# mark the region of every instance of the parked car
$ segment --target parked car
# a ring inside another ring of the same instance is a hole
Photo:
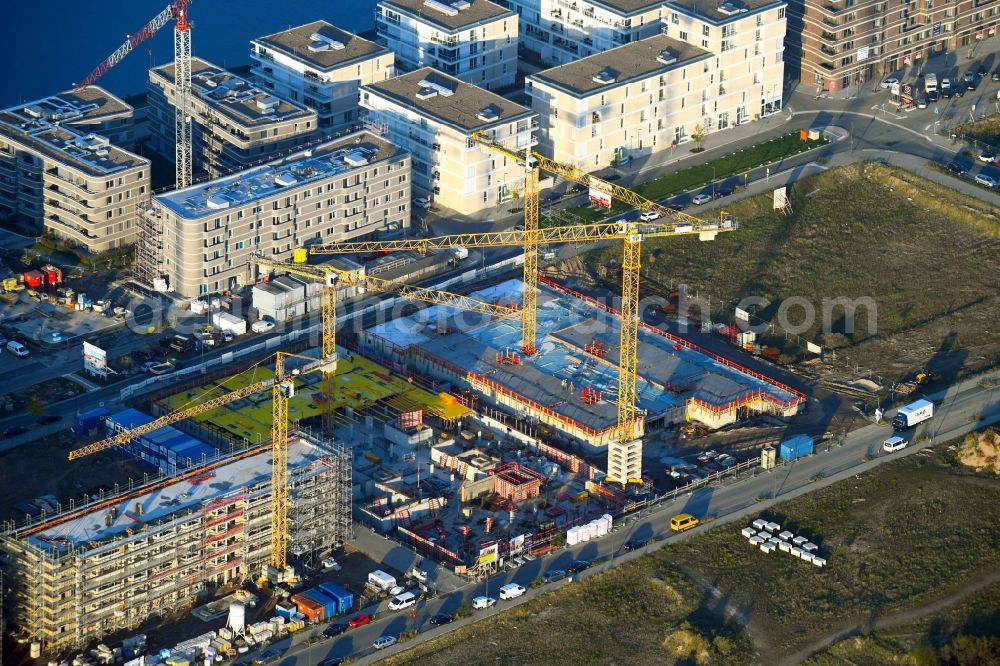
[[[899,436],[891,436],[883,442],[883,448],[885,452],[890,453],[903,449],[908,445],[908,441],[904,438]]]
[[[275,326],[274,322],[266,320],[258,320],[251,325],[252,332],[257,333],[263,333],[272,330]]]
[[[544,583],[549,583],[554,582],[560,580],[566,576],[566,571],[559,569],[551,569],[546,571],[542,578]]]
[[[969,91],[975,91],[977,84],[977,77],[975,72],[971,68],[965,75],[963,80],[965,85]]]
[[[343,663],[344,659],[343,657],[333,657],[324,660],[320,662],[318,666],[339,666]]]
[[[939,98],[939,94],[937,90],[932,90],[927,93],[928,99],[930,103],[936,103]]]
[[[997,69],[992,72],[991,79],[994,81],[1000,81],[1000,67],[997,68]]]
[[[978,157],[979,161],[986,163],[991,163],[996,161],[996,155],[992,150],[987,148],[980,153]]]
[[[640,220],[649,222],[659,219],[660,215],[657,211],[652,210],[648,210],[642,212],[640,216]]]
[[[583,571],[587,569],[591,566],[591,562],[584,560],[577,560],[572,563],[567,569],[567,573],[572,574],[578,573]]]
[[[414,206],[428,211],[431,207],[431,203],[429,199],[424,197],[415,197],[413,201]]]
[[[886,78],[882,81],[880,85],[882,89],[889,89],[892,85],[900,83],[900,79],[896,77],[891,76]]]
[[[632,539],[623,544],[622,548],[625,552],[629,552],[640,549],[648,544],[648,541],[640,539]]]
[[[712,200],[712,196],[708,194],[703,193],[696,195],[692,198],[692,203],[696,205],[701,205],[706,203]]]
[[[969,170],[966,166],[958,162],[953,160],[946,166],[947,170],[955,174],[960,175],[964,175]]]
[[[964,83],[961,81],[956,81],[953,86],[953,93],[955,98],[961,98],[964,94],[966,88]]]
[[[918,96],[916,101],[916,105],[918,109],[923,109],[927,108],[929,102],[929,98],[926,94],[922,94]]]
[[[974,180],[978,184],[993,188],[997,186],[997,180],[993,177],[987,174],[980,173],[975,176]]]
[[[671,517],[670,524],[671,529],[677,532],[686,531],[695,527],[701,522],[697,518],[689,514],[683,513]]]
[[[985,78],[989,73],[987,69],[983,63],[978,66],[977,75],[981,78]]]
[[[433,615],[429,620],[429,624],[437,626],[451,623],[454,621],[454,616],[442,613]]]
[[[348,629],[348,625],[343,623],[334,623],[329,626],[323,631],[323,635],[329,638],[337,636],[344,633]]]
[[[6,345],[6,350],[18,357],[25,358],[29,356],[30,354],[29,350],[22,344],[16,341],[9,341]]]
[[[723,198],[729,196],[734,192],[731,188],[720,187],[715,190],[714,194],[716,199]]]
[[[480,597],[475,597],[472,601],[473,608],[478,610],[479,609],[485,609],[493,606],[498,602],[495,598],[483,596],[478,596]]]
[[[362,626],[370,623],[372,619],[371,616],[363,612],[359,612],[348,620],[348,625],[350,628],[354,628]]]
[[[373,641],[373,646],[376,650],[380,650],[389,647],[393,645],[397,642],[397,637],[388,635],[384,635],[379,637]]]

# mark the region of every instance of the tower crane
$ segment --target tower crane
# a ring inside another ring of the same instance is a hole
[[[191,26],[188,20],[188,5],[190,0],[174,0],[135,34],[128,37],[122,45],[100,64],[79,84],[73,88],[77,92],[95,82],[133,51],[135,47],[149,39],[171,19],[175,21],[174,31],[175,103],[175,182],[177,190],[189,186],[192,182],[192,132],[189,103],[191,94]]]
[[[609,450],[608,473],[615,480],[641,479],[641,432],[636,423],[636,382],[638,331],[639,275],[642,237],[667,237],[696,234],[703,240],[712,240],[718,232],[734,230],[735,224],[708,222],[688,216],[679,220],[649,223],[641,222],[611,222],[537,229],[532,235],[536,243],[572,243],[608,240],[624,240],[622,267],[623,276],[618,374],[619,380],[616,429]],[[526,227],[525,231],[508,231],[464,234],[424,239],[409,239],[390,241],[369,241],[338,243],[312,246],[309,251],[315,254],[327,254],[406,250],[424,251],[454,247],[486,247],[523,246],[529,233]]]
[[[385,293],[393,293],[404,298],[455,307],[474,312],[499,317],[507,316],[516,312],[517,308],[486,303],[461,295],[404,284],[369,276],[361,276],[353,272],[340,270],[330,266],[297,264],[271,260],[259,256],[251,257],[251,264],[274,271],[282,271],[323,284],[321,296],[322,357],[328,361],[322,370],[321,389],[328,399],[323,402],[324,429],[328,436],[332,434],[334,379],[336,364],[336,290],[338,285],[363,288]]]
[[[73,460],[117,446],[126,445],[135,438],[176,422],[198,415],[268,389],[272,390],[272,429],[271,433],[272,449],[271,528],[269,558],[265,576],[276,583],[294,578],[294,571],[287,565],[288,527],[288,400],[294,396],[294,375],[319,369],[324,371],[324,359],[316,359],[278,351],[274,357],[274,377],[237,389],[219,397],[164,415],[148,424],[127,430],[102,440],[74,450],[69,453],[69,460]],[[290,357],[302,359],[307,362],[303,367],[286,373],[285,360]]]

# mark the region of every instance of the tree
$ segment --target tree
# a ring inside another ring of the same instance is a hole
[[[36,395],[32,395],[25,407],[25,411],[34,418],[37,419],[44,415],[46,408],[42,400]]]
[[[692,152],[699,152],[703,150],[703,143],[706,138],[707,134],[702,124],[698,123],[693,129],[691,136],[692,140],[696,143],[696,149]]]

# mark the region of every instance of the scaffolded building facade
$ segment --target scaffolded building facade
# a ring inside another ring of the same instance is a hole
[[[268,560],[271,528],[270,451],[263,447],[255,447],[171,477],[165,477],[74,510],[6,530],[0,539],[14,593],[6,595],[9,617],[49,654],[68,648],[76,648],[116,630],[138,626],[152,614],[162,614],[190,603],[202,592],[249,577],[256,578]],[[324,554],[351,538],[351,458],[342,448],[298,434],[289,449],[290,559]]]

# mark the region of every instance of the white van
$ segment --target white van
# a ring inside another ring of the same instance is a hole
[[[883,444],[883,448],[888,454],[902,449],[908,445],[908,441],[904,438],[899,436],[894,436],[885,440]]]
[[[513,583],[512,583],[501,586],[499,595],[501,599],[508,600],[518,597],[524,594],[526,590],[523,586]]]
[[[29,356],[30,352],[24,345],[16,341],[9,341],[6,346],[7,351],[19,357],[24,358]]]
[[[398,595],[391,599],[388,604],[389,609],[395,611],[414,606],[417,600],[417,596],[411,592],[405,592]]]

